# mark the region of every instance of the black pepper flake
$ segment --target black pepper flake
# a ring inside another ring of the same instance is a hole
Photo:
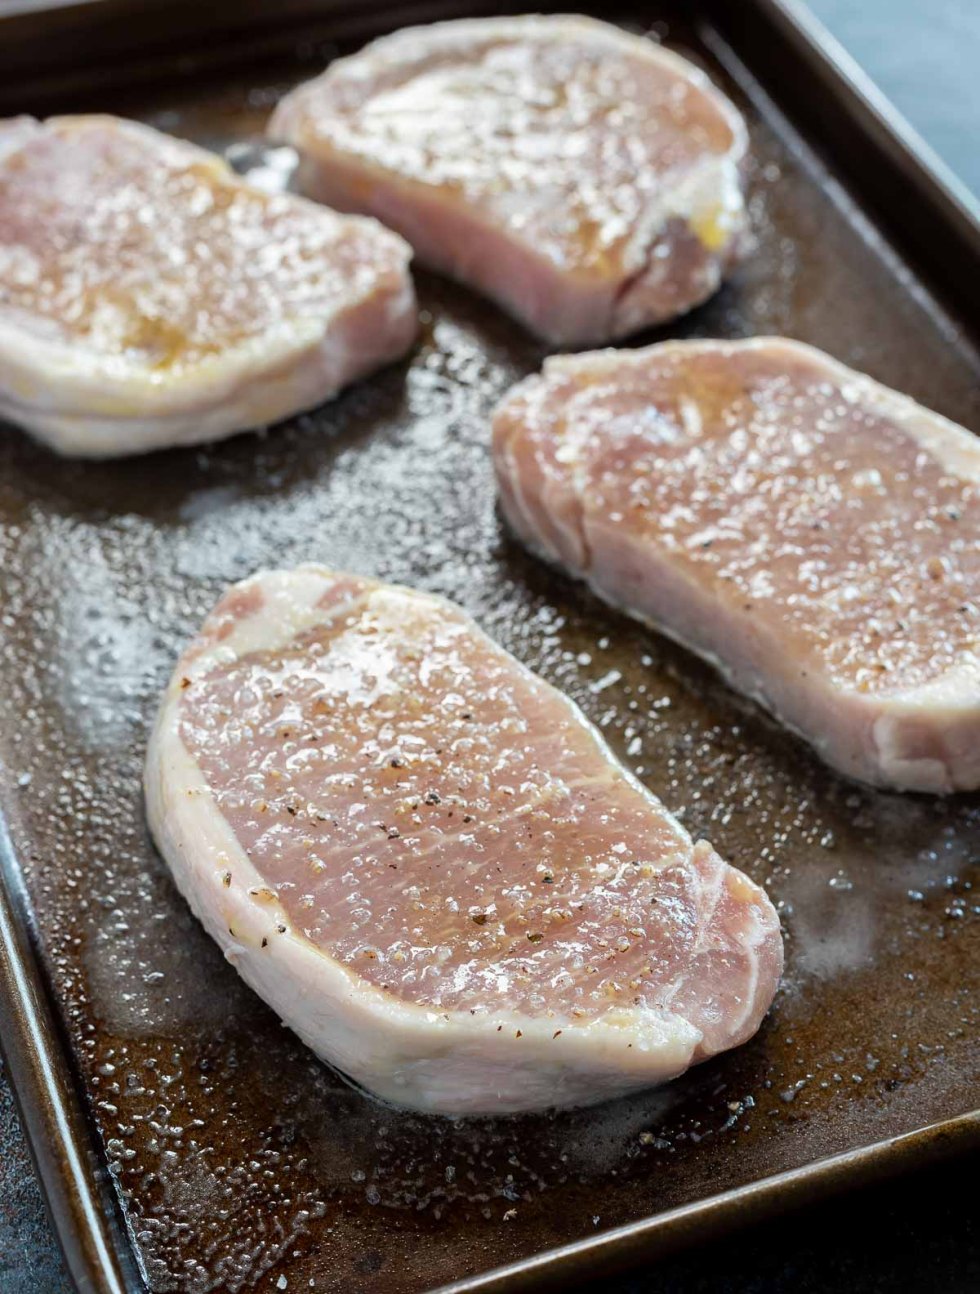
[[[285,933],[287,928],[284,924],[277,924],[276,928],[279,933]]]
[[[542,877],[542,884],[549,884],[549,885],[554,883],[554,879],[552,875],[547,874]]]
[[[476,924],[480,926],[485,925],[488,919],[488,914],[484,913],[479,913],[472,915],[471,920]]]
[[[529,942],[538,943],[542,941],[543,935],[539,932],[529,932],[526,936]]]
[[[395,839],[400,837],[400,830],[396,827],[393,826],[387,829],[387,835],[388,839]]]
[[[393,757],[389,762],[391,768],[400,768],[404,766],[404,762],[401,758]]]
[[[191,684],[191,679],[187,677],[183,677],[180,682],[180,688],[184,689],[188,688]]]
[[[441,798],[437,792],[433,791],[430,791],[425,794],[424,801],[427,805],[436,805],[441,802]]]
[[[261,941],[261,947],[265,949],[268,945],[268,937],[263,937]]]
[[[296,816],[298,809],[296,805],[292,804],[286,804],[286,811],[292,816]]]
[[[553,1039],[554,1039],[561,1035],[562,1031],[563,1030],[559,1029],[555,1031],[553,1035]]]
[[[473,815],[469,814],[463,814],[463,822],[466,824],[470,823],[474,820]]]
[[[515,1034],[515,1037],[518,1039],[522,1037],[523,1036],[522,1031],[518,1029]]]
[[[222,877],[222,882],[225,887],[230,887],[232,880],[232,875],[231,871],[225,871]]]

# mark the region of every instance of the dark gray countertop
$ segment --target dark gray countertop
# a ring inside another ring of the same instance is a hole
[[[655,1265],[627,1280],[603,1284],[625,1294],[823,1294],[846,1289],[871,1294],[898,1292],[972,1294],[980,1288],[980,1232],[973,1190],[966,1190],[967,1164],[955,1164],[813,1209],[802,1214]],[[810,5],[944,160],[974,192],[980,193],[980,0],[812,0]],[[0,1294],[70,1294],[70,1287],[49,1228],[7,1087],[0,1072]]]
[[[944,162],[976,194],[980,195],[980,149],[977,145],[980,115],[980,4],[975,0],[809,0],[809,7],[837,37]]]

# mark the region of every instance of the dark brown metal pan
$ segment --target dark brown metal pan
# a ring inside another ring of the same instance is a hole
[[[209,449],[104,465],[58,462],[12,430],[0,438],[0,802],[12,847],[0,849],[4,893],[0,993],[4,1050],[56,1226],[79,1287],[94,1291],[270,1288],[381,1291],[528,1289],[609,1268],[979,1140],[980,801],[886,795],[846,784],[684,652],[615,615],[511,545],[496,517],[485,416],[500,391],[540,363],[543,351],[514,324],[463,289],[420,273],[425,333],[412,360],[264,437],[246,436]],[[177,651],[224,584],[259,567],[313,559],[411,583],[458,598],[495,637],[578,699],[637,773],[778,900],[787,932],[787,978],[760,1036],[661,1092],[562,1116],[451,1124],[378,1107],[319,1065],[239,982],[181,904],[144,831],[138,781],[147,723]],[[657,34],[704,65],[746,110],[753,141],[748,184],[758,251],[715,300],[660,336],[740,336],[779,331],[810,341],[974,429],[980,428],[980,369],[968,288],[980,266],[977,216],[797,13],[777,0],[623,7],[606,16]],[[342,5],[129,7],[110,1],[21,16],[0,23],[4,108],[20,111],[115,109],[222,148],[255,144],[277,93],[371,31],[461,9],[450,5]]]

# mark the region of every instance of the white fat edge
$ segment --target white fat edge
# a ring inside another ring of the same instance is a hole
[[[228,663],[258,652],[275,652],[285,648],[298,637],[321,624],[328,623],[337,613],[338,607],[324,607],[317,605],[325,592],[343,575],[320,565],[304,564],[291,570],[261,571],[229,587],[225,595],[259,589],[262,595],[262,604],[255,613],[236,618],[228,637],[209,645],[198,654],[192,655],[200,640],[195,637],[188,649],[193,657],[177,670],[181,678],[197,679],[211,671],[215,665]],[[368,580],[369,587],[362,596],[338,605],[345,609],[370,596],[379,586]]]
[[[43,127],[37,119],[28,114],[0,120],[0,164],[23,149],[24,145],[43,131]]]
[[[948,715],[959,713],[968,714],[972,711],[978,718],[978,741],[980,741],[980,653],[969,651],[963,654],[952,667],[925,683],[896,691],[877,694],[879,703],[888,716],[911,715],[917,712],[944,712]]]
[[[16,323],[16,319],[0,315],[0,387],[16,402],[44,411],[119,419],[193,411],[224,401],[245,377],[272,370],[321,341],[332,318],[308,318],[285,322],[185,367],[178,364],[161,371],[122,356],[109,356],[91,348],[80,340],[69,342],[39,335]]]

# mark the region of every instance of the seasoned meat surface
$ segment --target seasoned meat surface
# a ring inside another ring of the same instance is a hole
[[[695,844],[669,812],[619,765],[574,704],[484,636],[459,608],[436,597],[314,568],[260,575],[228,593],[178,667],[153,740],[147,778],[151,824],[183,891],[246,977],[315,1049],[377,1093],[402,1103],[451,1112],[513,1110],[594,1100],[666,1078],[754,1033],[772,997],[782,961],[778,922],[764,893],[702,842]]]
[[[503,508],[512,525],[530,546],[589,582],[602,597],[662,628],[715,663],[737,687],[758,698],[811,741],[830,763],[852,776],[901,789],[947,791],[980,785],[980,445],[971,434],[811,348],[779,338],[739,342],[666,343],[643,350],[555,358],[505,399],[495,414],[494,451]]]
[[[138,124],[102,115],[0,122],[0,412],[64,452],[103,457],[210,439],[268,422],[322,401],[348,382],[405,352],[414,335],[417,321],[405,243],[372,221],[342,216],[289,194],[269,195],[239,179],[218,156]]]
[[[746,225],[737,167],[745,149],[745,126],[736,110],[693,65],[644,39],[581,16],[460,20],[405,30],[375,42],[289,94],[273,116],[269,132],[300,150],[305,190],[334,206],[376,215],[411,241],[422,261],[479,288],[549,341],[572,345],[610,340],[680,314],[710,296],[739,252]]]

